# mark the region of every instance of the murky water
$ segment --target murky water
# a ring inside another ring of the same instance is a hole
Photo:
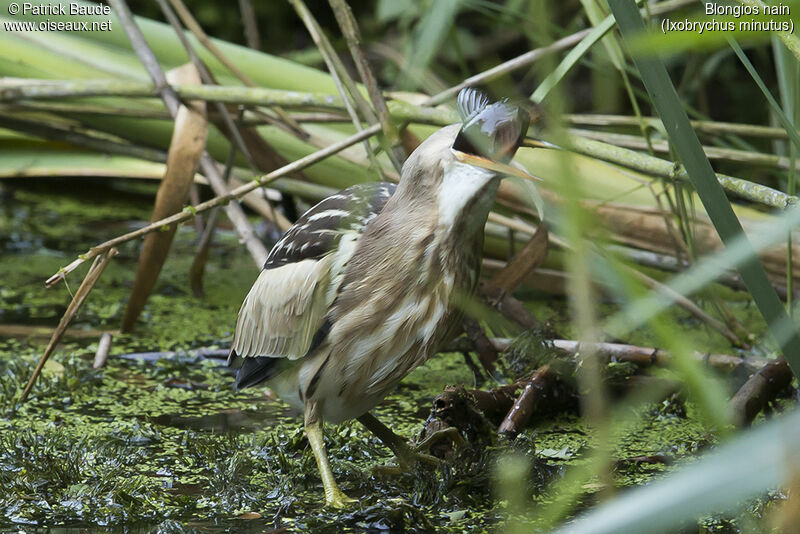
[[[547,504],[546,484],[563,476],[565,467],[580,462],[593,437],[577,416],[566,413],[483,455],[468,451],[436,470],[423,469],[393,477],[372,476],[372,468],[391,461],[389,452],[355,422],[326,429],[334,471],[344,490],[360,502],[342,514],[323,509],[321,485],[312,455],[300,428],[300,419],[262,388],[233,392],[232,374],[219,359],[198,357],[194,350],[201,347],[223,348],[229,344],[238,306],[258,272],[230,229],[220,228],[208,261],[205,299],[193,298],[187,284],[196,236],[193,226],[181,227],[157,286],[132,336],[115,335],[107,366],[97,372],[90,368],[98,337],[81,335],[82,331],[117,329],[131,288],[139,242],[125,244],[102,277],[53,357],[28,401],[18,406],[14,401],[48,340],[46,335],[25,328],[55,326],[86,271],[82,268],[54,289],[44,289],[43,280],[91,246],[132,229],[149,218],[153,188],[132,183],[110,186],[99,180],[68,187],[54,182],[0,182],[0,325],[19,327],[0,339],[0,531],[82,532],[86,528],[116,531],[202,532],[371,531],[482,531],[498,523],[505,510],[493,500],[494,459],[501,449],[515,449],[532,460],[531,478],[524,489],[533,504]],[[433,398],[448,384],[471,384],[474,376],[458,354],[438,356],[413,373],[377,410],[377,415],[409,439],[418,435]],[[620,442],[619,457],[664,454],[679,460],[714,442],[700,423],[666,405],[653,407]],[[661,464],[638,464],[616,471],[619,486],[641,483],[669,468]],[[537,312],[563,322],[563,304],[537,300]],[[122,355],[174,351],[164,358]]]

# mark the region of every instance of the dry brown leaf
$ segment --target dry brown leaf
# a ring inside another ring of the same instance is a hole
[[[194,176],[205,148],[208,131],[205,102],[195,100],[187,105],[181,105],[177,114],[167,160],[167,168],[157,194],[151,221],[156,221],[181,211],[187,199]],[[145,238],[140,255],[135,281],[123,320],[121,330],[127,332],[131,331],[155,284],[172,242],[177,227],[173,226],[162,232],[151,233]],[[167,79],[171,84],[190,85],[199,85],[201,82],[199,73],[193,64],[186,64],[167,73]]]
[[[493,285],[508,293],[512,292],[538,267],[543,263],[547,256],[548,246],[548,232],[544,225],[539,224],[536,232],[531,238],[511,259],[505,267],[495,274],[491,281]]]

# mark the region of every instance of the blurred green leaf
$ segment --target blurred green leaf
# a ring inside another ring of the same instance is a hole
[[[602,39],[615,24],[614,16],[610,15],[597,24],[594,28],[581,42],[570,51],[553,71],[544,79],[531,96],[530,99],[537,104],[542,102],[550,92],[552,88],[560,82],[584,56],[592,46]]]
[[[800,410],[795,410],[741,436],[705,456],[699,461],[684,467],[661,481],[630,491],[586,514],[569,524],[557,530],[553,534],[592,534],[673,532],[704,514],[725,512],[735,509],[745,499],[756,496],[789,481],[791,476],[796,476],[800,462]]]
[[[671,143],[681,160],[716,230],[726,247],[732,245],[743,232],[741,225],[721,187],[692,127],[664,66],[659,59],[634,56],[634,60],[653,103],[669,135]],[[749,247],[746,259],[738,266],[738,271],[775,338],[781,345],[782,351],[796,376],[800,376],[800,339],[794,327],[791,333],[785,331],[789,323],[789,319],[755,252],[746,239],[739,246]],[[623,35],[626,40],[644,31],[645,27],[635,3],[630,0],[611,0],[610,5]]]
[[[417,14],[417,4],[412,0],[379,0],[376,5],[376,17],[379,22],[385,23],[396,19],[402,16],[407,16]]]
[[[408,68],[400,84],[404,89],[413,89],[417,87],[423,72],[428,66],[433,58],[439,51],[442,44],[448,36],[461,6],[460,0],[438,0],[430,3],[430,7],[422,16],[414,29],[411,48],[408,54]]]

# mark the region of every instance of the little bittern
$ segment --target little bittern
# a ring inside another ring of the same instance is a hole
[[[508,163],[520,145],[530,121],[527,111],[506,101],[491,103],[483,93],[467,88],[458,95],[458,106],[464,122],[441,128],[422,143],[404,163],[399,184],[371,183],[352,186],[321,201],[301,216],[272,249],[262,271],[240,307],[230,360],[237,356],[244,358],[235,383],[239,389],[268,381],[279,396],[305,413],[305,431],[320,469],[327,505],[342,506],[349,500],[337,487],[329,465],[322,435],[322,421],[337,423],[356,417],[401,456],[411,448],[369,413],[406,375],[436,352],[457,330],[463,314],[457,302],[474,292],[478,281],[485,223],[494,200],[500,177],[492,171],[458,161],[459,152]]]

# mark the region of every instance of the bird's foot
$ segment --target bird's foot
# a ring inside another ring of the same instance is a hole
[[[393,450],[395,453],[395,463],[372,467],[372,474],[382,476],[394,476],[409,472],[418,464],[433,466],[437,466],[441,464],[442,460],[436,457],[421,451],[405,442],[402,444],[395,444]]]
[[[326,488],[325,495],[326,506],[338,509],[346,508],[353,503],[357,502],[357,500],[349,497],[340,490],[337,485],[331,488]]]
[[[396,459],[399,466],[404,469],[408,470],[418,463],[436,466],[442,463],[442,460],[425,452],[421,452],[424,450],[417,447],[406,446],[406,448],[396,452]]]

